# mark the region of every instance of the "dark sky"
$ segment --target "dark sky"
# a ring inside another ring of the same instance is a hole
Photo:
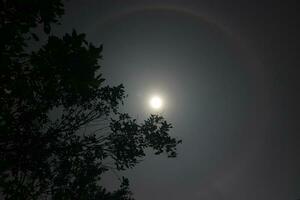
[[[179,156],[175,159],[167,159],[163,156],[149,156],[135,168],[124,173],[129,177],[134,195],[138,200],[192,199],[215,200],[294,200],[300,197],[300,181],[299,88],[300,19],[298,13],[300,8],[295,1],[226,1],[206,0],[201,1],[177,0],[135,0],[105,0],[81,1],[68,1],[66,8],[66,15],[61,26],[56,29],[57,33],[69,32],[74,28],[87,34],[87,39],[95,44],[104,44],[103,70],[108,83],[115,84],[123,83],[129,96],[123,109],[142,121],[151,113],[147,104],[148,98],[153,94],[160,94],[166,103],[162,113],[174,126],[171,134],[183,140],[183,144],[179,146]],[[110,174],[105,184],[109,186],[116,183],[114,175]]]

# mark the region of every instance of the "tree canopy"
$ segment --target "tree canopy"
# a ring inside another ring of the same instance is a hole
[[[106,85],[101,70],[102,46],[96,46],[85,40],[85,34],[80,34],[75,31],[60,38],[51,33],[51,26],[59,23],[64,11],[63,3],[59,0],[47,0],[43,1],[31,0],[5,0],[0,2],[0,151],[0,195],[6,199],[103,199],[110,200],[114,199],[127,200],[132,199],[128,180],[123,177],[118,190],[114,191],[107,191],[101,184],[101,176],[110,169],[119,171],[134,167],[145,155],[145,150],[150,147],[157,154],[165,153],[169,157],[176,157],[176,147],[181,141],[170,136],[169,132],[172,127],[162,116],[152,115],[141,124],[127,114],[119,112],[119,108],[126,96],[123,85],[113,86]],[[26,45],[39,41],[39,36],[33,31],[37,27],[42,27],[48,39],[38,50],[30,51]]]

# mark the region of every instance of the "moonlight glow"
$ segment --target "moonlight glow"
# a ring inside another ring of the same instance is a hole
[[[152,108],[157,110],[161,108],[162,106],[162,99],[160,97],[156,96],[155,96],[151,98],[149,102],[151,107]]]

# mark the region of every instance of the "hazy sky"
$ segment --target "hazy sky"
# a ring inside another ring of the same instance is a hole
[[[61,26],[56,29],[57,33],[70,32],[73,28],[87,34],[87,39],[95,44],[104,44],[103,72],[109,83],[116,84],[123,83],[129,96],[123,109],[142,121],[151,111],[147,103],[151,95],[158,94],[164,99],[164,107],[162,113],[174,126],[171,134],[183,140],[183,144],[179,146],[179,156],[175,159],[167,159],[163,156],[149,156],[135,168],[124,173],[130,178],[132,191],[137,200],[173,200],[192,199],[215,200],[294,200],[300,197],[300,174],[299,97],[299,45],[300,21],[298,17],[296,2],[268,3],[261,1],[215,1],[164,0],[156,1],[107,0],[79,1],[68,1],[66,8],[66,15]],[[106,184],[114,184],[110,179]]]

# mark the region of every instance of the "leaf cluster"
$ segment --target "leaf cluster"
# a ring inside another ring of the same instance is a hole
[[[5,0],[0,2],[0,35],[1,39],[0,48],[0,127],[0,193],[6,199],[83,199],[128,200],[132,199],[128,179],[122,178],[119,190],[111,192],[106,190],[101,184],[103,174],[108,171],[119,171],[134,167],[145,155],[145,150],[150,147],[157,154],[165,153],[170,157],[176,157],[176,147],[181,141],[171,137],[169,133],[172,126],[162,116],[152,115],[141,124],[127,114],[119,112],[119,108],[126,96],[123,85],[113,86],[106,85],[101,73],[102,46],[96,46],[86,41],[85,34],[78,34],[75,30],[70,34],[66,34],[62,37],[48,35],[48,41],[39,49],[28,54],[25,48],[30,36],[37,40],[38,36],[32,33],[32,28],[42,25],[46,34],[50,34],[51,24],[59,23],[59,18],[64,12],[63,5],[60,0],[38,1]]]

